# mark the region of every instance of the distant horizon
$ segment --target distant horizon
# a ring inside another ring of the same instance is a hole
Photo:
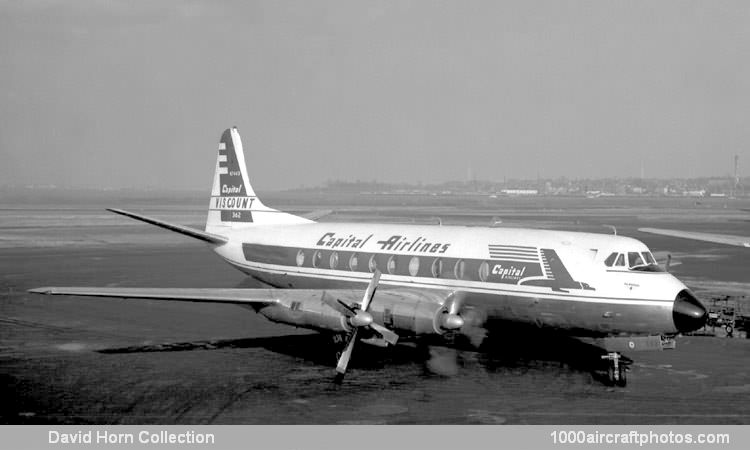
[[[168,0],[157,2],[30,0],[0,2],[0,183],[117,188],[151,186],[161,189],[201,189],[211,182],[221,132],[232,125],[240,130],[252,183],[265,190],[282,190],[319,185],[330,179],[375,179],[387,183],[436,183],[450,179],[586,179],[621,176],[663,179],[733,173],[735,155],[750,168],[750,57],[750,9],[746,0],[629,2],[521,0],[463,2],[322,0],[315,2]]]
[[[251,177],[251,184],[256,191],[273,192],[284,192],[305,189],[330,189],[329,185],[337,183],[354,185],[359,184],[374,184],[386,186],[435,187],[450,185],[489,184],[525,183],[555,181],[581,182],[626,181],[661,182],[670,181],[687,183],[701,181],[716,181],[721,180],[729,182],[735,178],[729,175],[723,176],[702,176],[686,178],[636,177],[573,178],[564,176],[556,177],[524,178],[509,178],[505,180],[474,179],[470,180],[451,179],[439,182],[429,183],[413,182],[391,182],[372,180],[327,179],[316,185],[303,185],[273,189],[256,186]],[[97,187],[82,185],[25,184],[0,184],[0,190],[36,190],[40,191],[69,190],[73,191],[77,190],[94,192],[123,191],[148,192],[152,191],[167,192],[206,193],[211,189],[207,182],[207,187],[203,188],[189,187],[177,187],[173,188],[158,186],[127,186],[123,187],[103,186]],[[745,186],[750,185],[750,176],[740,177],[740,185]]]

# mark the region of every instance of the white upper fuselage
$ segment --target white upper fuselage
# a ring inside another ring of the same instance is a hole
[[[626,314],[635,325],[630,331],[619,324],[612,329],[633,332],[648,332],[642,315],[656,314],[671,324],[671,309],[677,293],[687,288],[671,274],[661,271],[636,271],[623,267],[606,266],[604,260],[613,253],[649,252],[648,248],[638,240],[622,236],[532,229],[347,223],[308,223],[296,225],[251,226],[223,232],[230,238],[227,244],[216,248],[216,252],[233,265],[262,280],[281,287],[305,288],[362,285],[370,279],[375,266],[382,271],[381,286],[462,291],[477,295],[474,302],[503,316],[502,310],[507,309],[508,318],[524,320],[523,302],[534,302],[543,315],[548,305],[551,324],[558,326],[560,321],[572,329],[589,325],[572,323],[573,317],[566,317],[565,311],[580,311],[583,304],[594,306],[597,314],[616,316],[625,314],[617,308],[640,306],[638,317]],[[607,322],[617,323],[617,317],[607,317]],[[668,326],[662,326],[659,332],[669,332]],[[601,328],[605,332],[609,328],[605,323]]]

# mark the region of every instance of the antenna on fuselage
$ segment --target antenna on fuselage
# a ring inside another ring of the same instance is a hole
[[[617,235],[617,231],[615,226],[613,225],[603,224],[604,227],[607,227],[612,229],[614,235]]]

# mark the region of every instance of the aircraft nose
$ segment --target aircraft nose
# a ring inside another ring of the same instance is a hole
[[[673,321],[676,329],[680,332],[689,332],[703,327],[706,322],[708,314],[706,309],[700,301],[691,293],[687,289],[683,289],[676,296],[673,306]]]

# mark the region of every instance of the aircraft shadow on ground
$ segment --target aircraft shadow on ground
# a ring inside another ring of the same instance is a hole
[[[359,344],[351,364],[360,369],[375,369],[387,366],[425,364],[425,375],[450,375],[457,372],[458,368],[477,363],[487,371],[496,372],[519,369],[528,370],[568,370],[590,373],[594,379],[603,383],[607,383],[606,368],[600,357],[605,353],[601,348],[558,333],[514,327],[500,332],[490,333],[478,349],[460,336],[450,339],[428,339],[412,340],[394,347],[382,348]],[[322,334],[294,335],[165,343],[101,349],[96,351],[103,354],[119,354],[205,350],[261,348],[272,352],[298,358],[318,365],[333,367],[336,363],[336,349],[330,335]],[[434,363],[438,354],[442,360],[436,369]]]
[[[483,366],[490,371],[521,367],[530,368],[551,369],[555,367],[564,370],[590,373],[595,380],[608,385],[609,381],[606,371],[609,364],[600,357],[607,353],[603,348],[582,341],[574,337],[552,330],[541,330],[535,327],[517,324],[504,324],[501,330],[494,330],[482,343],[480,357]],[[633,362],[624,355],[623,363]]]

